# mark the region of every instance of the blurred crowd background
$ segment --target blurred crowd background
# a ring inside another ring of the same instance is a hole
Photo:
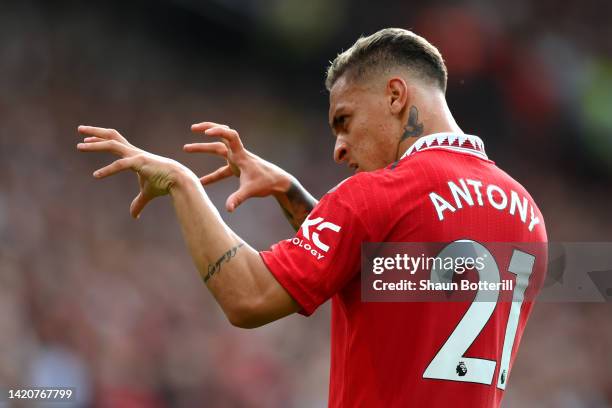
[[[491,158],[528,188],[544,213],[551,241],[612,241],[611,193],[612,177],[612,5],[609,1],[481,0],[459,2],[288,0],[158,0],[154,1],[57,2],[5,1],[0,4],[0,388],[40,385],[77,387],[78,407],[326,407],[329,363],[329,308],[327,304],[309,318],[293,316],[252,331],[232,328],[198,277],[185,248],[168,198],[153,201],[137,222],[129,218],[128,207],[138,188],[132,173],[97,182],[90,174],[113,157],[76,153],[76,126],[86,124],[116,128],[137,146],[182,161],[201,176],[223,164],[217,157],[181,153],[182,144],[204,139],[189,132],[189,124],[209,119],[236,127],[248,148],[293,173],[317,198],[350,174],[331,160],[334,141],[327,124],[327,95],[323,83],[327,63],[361,36],[391,25],[412,29],[438,46],[449,65],[449,104],[464,132],[481,136]],[[612,306],[602,303],[544,303],[536,306],[525,333],[503,406],[508,407],[612,407]],[[238,185],[231,179],[205,189],[231,227],[260,250],[294,234],[273,199],[254,199],[229,216],[223,209],[225,199]]]

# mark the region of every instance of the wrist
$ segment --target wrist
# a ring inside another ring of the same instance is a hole
[[[276,175],[276,179],[273,184],[272,193],[274,197],[284,196],[291,188],[291,186],[296,184],[299,185],[299,183],[296,178],[290,175],[290,173],[282,172]]]
[[[194,173],[186,167],[177,162],[173,169],[171,178],[172,182],[168,189],[169,194],[172,195],[179,191],[195,186],[198,187],[200,186],[200,181]]]

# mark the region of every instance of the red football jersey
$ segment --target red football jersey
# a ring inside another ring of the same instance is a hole
[[[329,397],[329,407],[499,407],[520,340],[532,307],[532,300],[544,279],[547,261],[545,249],[534,256],[508,249],[507,253],[493,253],[502,278],[515,280],[513,302],[364,302],[361,298],[361,244],[367,242],[449,242],[469,239],[485,245],[492,242],[545,243],[547,239],[543,217],[529,193],[518,183],[486,157],[482,141],[474,136],[443,133],[422,137],[415,142],[399,162],[378,171],[356,174],[325,195],[293,238],[278,243],[260,254],[271,272],[302,308],[301,313],[308,315],[328,299],[332,297],[331,367]]]

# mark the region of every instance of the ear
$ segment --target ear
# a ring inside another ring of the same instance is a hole
[[[389,106],[391,113],[395,115],[399,115],[405,108],[407,104],[409,94],[408,88],[406,82],[402,78],[398,77],[392,77],[387,83],[387,93],[389,97]]]

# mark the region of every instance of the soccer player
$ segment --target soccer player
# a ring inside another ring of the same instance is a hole
[[[480,242],[545,243],[547,239],[543,217],[529,193],[488,158],[481,138],[463,133],[454,120],[445,101],[447,71],[439,51],[423,38],[403,29],[385,29],[361,39],[335,59],[328,70],[326,84],[330,94],[329,122],[336,139],[334,159],[353,168],[356,173],[316,202],[291,175],[245,150],[236,130],[209,121],[191,126],[193,131],[220,138],[222,142],[186,144],[185,151],[214,153],[226,157],[229,164],[199,180],[191,171],[175,161],[148,153],[134,146],[114,130],[82,126],[78,129],[85,137],[78,150],[117,153],[121,158],[93,174],[100,179],[130,168],[138,174],[141,190],[129,209],[136,218],[150,199],[169,193],[189,249],[202,278],[233,325],[246,328],[256,327],[297,312],[308,316],[331,297],[332,301],[331,375],[328,400],[331,407],[497,407],[501,403],[521,337],[532,306],[533,295],[524,301],[525,291],[536,291],[545,274],[546,258],[516,249],[494,254],[500,274],[516,279],[517,295],[509,302],[362,302],[360,280],[360,251],[362,242]],[[224,223],[201,186],[235,174],[240,177],[240,189],[229,197],[225,206],[230,212],[250,196],[275,196],[298,233],[294,238],[274,244],[269,251],[258,252],[245,243]]]

